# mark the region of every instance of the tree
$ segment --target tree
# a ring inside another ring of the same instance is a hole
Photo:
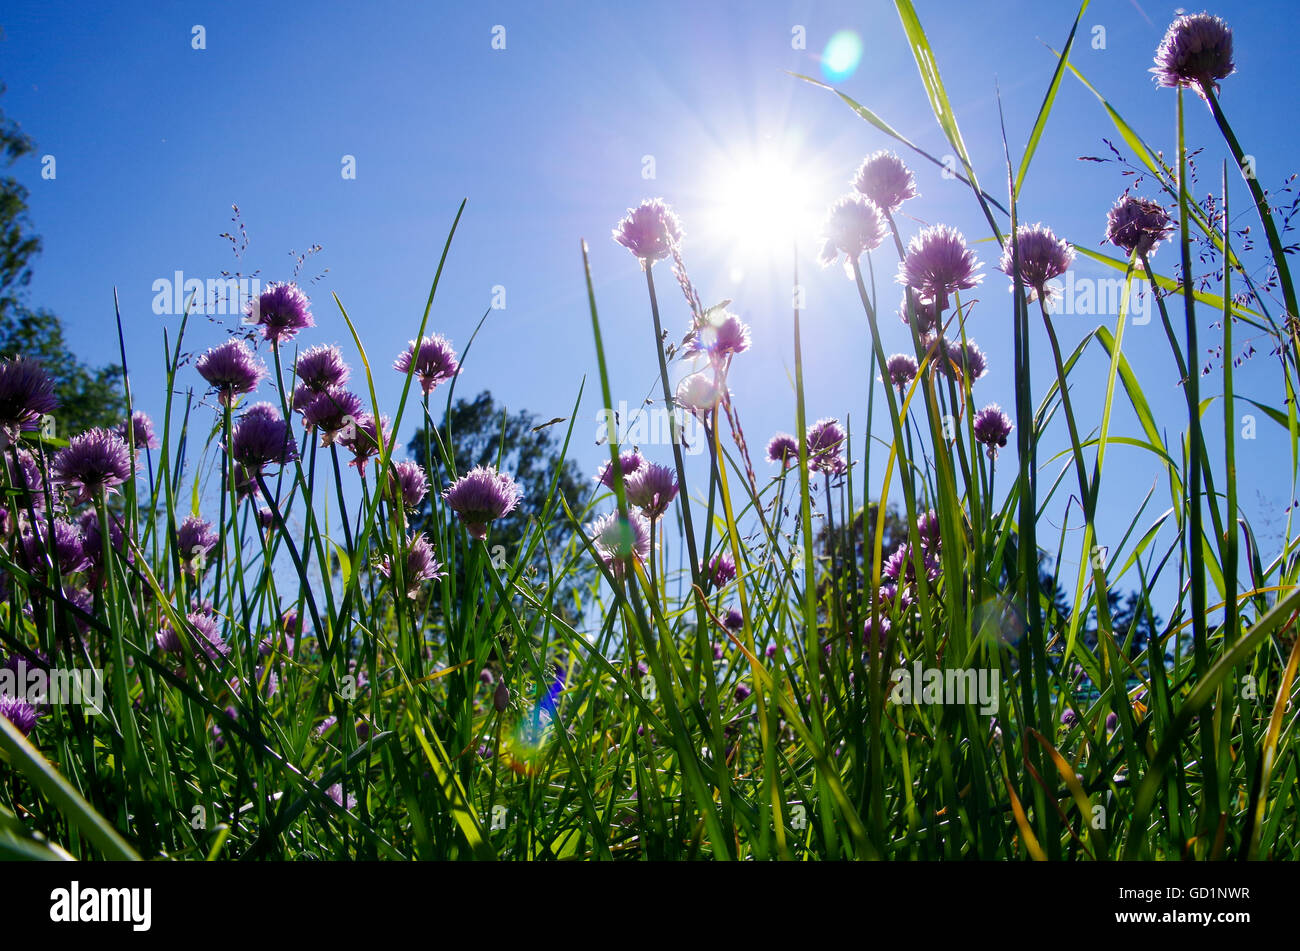
[[[11,307],[16,306],[18,292],[28,284],[31,276],[30,261],[41,250],[40,238],[32,233],[27,214],[28,191],[11,176],[0,177],[0,316],[7,317]],[[0,154],[3,158],[5,167],[11,167],[16,161],[32,151],[36,144],[24,133],[18,123],[7,117],[0,107]],[[0,83],[0,96],[6,88]]]
[[[437,429],[445,441],[449,426],[459,475],[476,465],[492,465],[512,475],[523,493],[518,509],[511,516],[492,525],[491,546],[502,546],[511,562],[525,542],[533,520],[539,519],[545,510],[552,482],[559,470],[558,490],[576,514],[590,485],[573,461],[562,458],[555,431],[530,412],[520,410],[512,415],[496,404],[487,390],[470,400],[457,399]],[[429,471],[431,492],[438,492],[447,480],[439,461],[438,444],[421,426],[409,442],[407,451]],[[553,554],[566,546],[574,533],[557,501],[545,530],[546,545]],[[563,579],[553,599],[557,609],[572,614],[572,593],[595,569],[584,561],[578,570]],[[431,511],[427,499],[413,518],[413,528],[421,530]],[[546,553],[539,545],[532,562],[539,572],[546,572]]]

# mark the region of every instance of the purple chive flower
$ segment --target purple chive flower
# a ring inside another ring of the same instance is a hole
[[[987,368],[987,360],[983,352],[974,341],[968,339],[962,351],[961,366],[968,379],[972,382],[978,380],[985,375]]]
[[[159,448],[159,443],[156,437],[152,421],[148,415],[142,411],[137,411],[132,414],[129,428],[131,441],[136,451]],[[112,430],[124,441],[128,441],[128,424],[124,421]]]
[[[744,683],[737,685],[733,693],[736,702],[741,703],[748,699],[752,693],[752,689]]]
[[[921,300],[917,294],[905,291],[903,300],[900,306],[899,313],[901,321],[906,325],[910,325],[908,302],[908,297],[911,297],[912,307],[916,320],[918,334],[923,336],[937,330],[940,322],[939,315],[935,302]]]
[[[1170,236],[1173,226],[1169,215],[1161,205],[1152,200],[1131,196],[1126,193],[1120,197],[1108,212],[1106,240],[1131,255],[1136,251],[1139,257],[1154,254],[1158,245]]]
[[[1078,721],[1078,716],[1073,710],[1067,709],[1061,715],[1060,722],[1064,727],[1069,728],[1075,725]]]
[[[456,512],[472,536],[481,540],[485,538],[489,522],[508,514],[518,506],[522,493],[510,475],[498,472],[494,467],[477,466],[443,490],[443,497],[451,508]]]
[[[1155,65],[1151,70],[1159,86],[1173,88],[1181,86],[1195,88],[1204,96],[1203,91],[1234,72],[1232,31],[1223,19],[1206,13],[1180,15],[1170,25],[1155,55]]]
[[[32,453],[24,449],[17,451],[18,467],[14,465],[13,456],[5,454],[5,463],[9,472],[10,484],[15,490],[14,502],[19,512],[24,512],[30,507],[38,511],[43,509],[45,500],[44,492],[45,484],[40,466]]]
[[[432,547],[423,533],[416,533],[409,538],[404,557],[404,566],[405,580],[408,586],[406,593],[408,598],[413,599],[417,597],[422,583],[444,577],[446,573],[442,565],[436,558]],[[380,572],[386,577],[391,577],[393,570],[391,559],[386,555],[382,559],[378,567]]]
[[[898,281],[916,291],[922,299],[932,303],[939,314],[946,309],[949,295],[959,290],[974,288],[984,277],[979,271],[980,263],[966,246],[963,236],[956,230],[944,225],[936,225],[923,229],[910,240],[904,260],[899,265]]]
[[[655,463],[649,463],[637,470],[626,482],[626,495],[628,502],[641,508],[644,515],[653,520],[662,516],[677,495],[679,490],[675,472],[669,467]]]
[[[51,559],[55,568],[62,575],[84,570],[89,566],[80,530],[68,520],[56,519],[53,523],[53,535],[44,519],[38,521],[34,527],[24,532],[20,539],[20,554],[27,568],[43,575],[41,570],[47,556]]]
[[[188,612],[187,619],[195,631],[195,635],[186,632],[191,639],[194,656],[200,659],[204,657],[213,662],[217,662],[230,655],[231,647],[222,637],[215,617],[205,610]],[[168,620],[155,637],[156,645],[165,652],[176,654],[182,653],[182,640]]]
[[[503,679],[497,684],[493,694],[493,704],[494,708],[498,713],[506,711],[509,705],[510,699],[510,691],[508,686]]]
[[[702,419],[708,416],[728,394],[724,375],[719,372],[717,368],[711,368],[690,374],[681,380],[677,387],[674,398],[675,403]]]
[[[90,501],[100,490],[109,491],[129,479],[132,473],[129,449],[121,437],[107,430],[97,428],[73,437],[68,446],[56,455],[53,466],[55,482],[77,489],[76,503]]]
[[[223,405],[231,406],[236,396],[253,392],[268,373],[267,368],[255,355],[244,340],[236,338],[206,351],[196,362],[196,370],[218,393],[218,398]]]
[[[986,406],[977,413],[973,422],[973,428],[976,440],[989,447],[990,456],[995,456],[997,449],[1007,446],[1007,439],[1013,427],[1011,420],[1001,409],[999,405],[995,403]]]
[[[26,699],[21,697],[11,697],[0,693],[0,716],[11,722],[25,737],[30,736],[36,724],[38,717],[37,709]]]
[[[257,403],[246,412],[235,427],[232,437],[233,457],[250,475],[256,475],[267,465],[283,465],[298,458],[297,445],[288,423],[270,403]]]
[[[13,359],[0,359],[0,429],[10,440],[18,440],[23,430],[32,430],[36,428],[42,416],[53,412],[58,405],[52,380],[38,362],[18,357]]]
[[[916,360],[907,354],[899,353],[889,357],[886,362],[886,373],[891,384],[902,390],[915,378],[918,368]]]
[[[87,510],[80,516],[79,523],[84,553],[91,566],[92,573],[96,573],[102,561],[103,553],[103,539],[100,529],[98,514],[95,510]],[[119,553],[124,553],[124,539],[122,524],[118,517],[109,513],[109,541],[111,548]],[[130,551],[125,551],[128,561],[131,557]]]
[[[904,541],[889,557],[882,566],[882,577],[895,586],[901,584],[909,586],[915,584],[916,580],[915,566],[910,543]],[[941,572],[941,567],[933,552],[922,550],[922,566],[925,571],[927,579],[932,583],[939,579]]]
[[[705,319],[695,330],[685,349],[689,353],[706,355],[719,362],[729,356],[743,352],[751,345],[750,328],[735,315],[725,311],[707,314]]]
[[[357,807],[358,803],[357,797],[349,793],[346,798],[346,806],[344,803],[343,792],[343,788],[340,783],[336,783],[327,788],[326,792],[326,796],[338,806],[350,812]]]
[[[422,337],[418,343],[412,339],[407,349],[396,360],[393,365],[394,369],[404,374],[411,372],[412,366],[426,396],[438,385],[451,380],[457,373],[459,366],[457,356],[450,343],[440,335]]]
[[[1107,715],[1105,722],[1105,728],[1107,732],[1113,732],[1118,726],[1119,719],[1116,713],[1112,712]]]
[[[262,329],[263,337],[277,347],[282,340],[292,339],[300,330],[316,326],[310,310],[310,302],[304,292],[294,283],[280,283],[270,282],[256,300],[251,300],[246,308],[246,314]]]
[[[637,450],[630,450],[619,454],[619,465],[626,485],[631,476],[641,470],[646,464],[645,460]],[[595,478],[597,482],[611,490],[615,489],[615,478],[612,460],[607,460],[601,466]]]
[[[320,430],[322,448],[330,445],[336,440],[348,434],[365,414],[360,398],[355,394],[339,387],[334,387],[320,393],[310,395],[309,400],[299,407],[306,430]]]
[[[832,265],[843,253],[851,263],[857,260],[861,255],[878,247],[888,232],[886,223],[877,206],[860,194],[850,194],[839,199],[832,205],[823,228],[825,242],[819,256],[820,263],[824,266]]]
[[[928,551],[935,551],[941,546],[940,526],[939,519],[936,512],[932,508],[917,518],[917,528],[922,547]]]
[[[918,197],[912,173],[897,155],[887,150],[880,150],[868,156],[858,170],[852,182],[853,187],[883,212],[890,213],[897,211],[905,200]]]
[[[339,438],[339,442],[353,453],[353,458],[347,465],[357,468],[360,475],[364,479],[368,461],[380,452],[381,441],[387,444],[391,452],[390,422],[387,416],[382,416],[377,422],[371,414],[362,414],[351,427],[345,427]]]
[[[951,379],[958,381],[966,379],[973,383],[984,376],[987,370],[987,360],[982,351],[973,340],[968,340],[965,345],[942,338],[939,342],[938,353],[934,361],[935,371]]]
[[[900,589],[896,583],[881,584],[877,591],[877,598],[881,602],[883,610],[891,610],[896,606],[900,612],[904,612],[914,604],[914,599],[911,591],[906,587]]]
[[[736,564],[732,556],[726,552],[721,552],[710,560],[704,572],[712,583],[715,589],[720,589],[736,578],[737,574]]]
[[[400,499],[404,507],[412,509],[417,508],[428,493],[428,481],[424,468],[415,462],[409,460],[394,463],[390,471],[390,476],[394,499]]]
[[[188,574],[195,575],[201,574],[206,566],[206,559],[219,540],[217,534],[208,522],[197,516],[189,516],[180,525],[176,534],[176,543],[183,570]]]
[[[295,362],[295,374],[300,384],[317,393],[344,385],[350,379],[350,370],[338,346],[321,344],[312,347],[300,353]]]
[[[843,469],[843,462],[839,454],[846,437],[845,431],[835,418],[823,418],[814,423],[807,431],[807,441],[810,469],[834,475]]]
[[[869,615],[864,622],[862,637],[863,646],[869,649],[873,647],[877,650],[883,650],[887,643],[891,625],[889,618],[884,616],[879,617],[879,627],[874,624],[872,619]]]
[[[770,440],[767,447],[767,457],[770,462],[781,464],[784,469],[797,462],[799,454],[798,442],[795,436],[782,432],[778,432]]]
[[[643,564],[650,554],[650,521],[638,512],[630,512],[626,520],[621,518],[617,512],[611,512],[597,519],[588,526],[588,535],[598,556],[616,578],[623,578],[633,561]]]
[[[627,216],[617,224],[612,233],[613,239],[641,260],[643,267],[650,267],[655,261],[668,257],[681,240],[682,230],[676,216],[662,199],[645,200],[635,209],[629,209]]]
[[[999,265],[1000,269],[1010,277],[1016,277],[1012,250],[1019,251],[1019,279],[1023,285],[1036,291],[1040,296],[1044,294],[1047,282],[1064,274],[1075,257],[1074,249],[1064,240],[1057,239],[1053,232],[1040,224],[1024,225],[1018,227],[1014,241],[1009,236],[1005,243]]]
[[[728,629],[734,632],[743,629],[744,623],[743,615],[739,609],[733,607],[728,610],[723,618],[724,626]]]

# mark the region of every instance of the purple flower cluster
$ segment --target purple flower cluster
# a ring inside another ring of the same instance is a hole
[[[268,465],[283,465],[298,458],[297,444],[288,423],[271,404],[263,402],[254,405],[246,412],[235,427],[232,436],[233,456],[249,476],[255,478]]]
[[[652,266],[654,262],[670,256],[682,238],[682,230],[675,213],[660,199],[645,200],[635,209],[629,209],[627,216],[617,224],[612,233],[614,240],[627,249],[642,262],[643,269]]]
[[[347,383],[350,377],[350,369],[337,345],[322,345],[310,347],[301,353],[295,362],[295,375],[298,381],[293,394],[292,407],[301,412],[310,402],[313,395],[326,392]]]
[[[357,395],[341,387],[331,387],[321,392],[307,392],[299,408],[305,430],[320,432],[320,444],[322,448],[330,446],[334,441],[348,435],[355,427],[357,421],[367,416]],[[297,405],[297,393],[295,399]]]
[[[710,311],[693,331],[686,347],[688,353],[706,356],[716,363],[724,362],[727,358],[743,352],[749,348],[751,340],[750,329],[736,315],[725,311]]]
[[[897,155],[887,150],[880,150],[867,157],[858,170],[852,182],[853,187],[883,212],[892,213],[898,210],[904,201],[918,196],[912,173]]]
[[[772,436],[767,447],[767,457],[770,462],[779,464],[785,469],[797,463],[799,456],[799,450],[798,441],[795,436],[781,431]]]
[[[194,576],[201,575],[206,567],[206,559],[218,542],[219,538],[210,523],[195,515],[191,515],[185,519],[177,529],[176,538],[177,551],[184,571]]]
[[[909,241],[905,256],[899,266],[898,281],[918,293],[921,300],[934,304],[937,314],[946,309],[949,296],[960,290],[974,288],[982,279],[979,262],[967,247],[963,236],[955,230],[944,225],[935,225],[923,229]]]
[[[109,492],[132,476],[130,450],[119,435],[104,429],[92,429],[71,439],[68,446],[59,452],[53,463],[54,482],[76,490],[76,503],[90,501],[103,492]]]
[[[255,300],[251,300],[245,309],[250,321],[261,328],[264,339],[276,347],[283,341],[291,339],[301,330],[316,326],[310,310],[310,303],[305,293],[295,283],[280,283],[270,282]]]
[[[1158,245],[1169,237],[1173,228],[1170,217],[1163,206],[1151,200],[1137,197],[1124,193],[1108,212],[1106,240],[1130,255],[1137,254],[1140,258],[1153,254]]]
[[[117,426],[113,431],[124,441],[130,441],[136,451],[140,451],[159,448],[159,443],[156,437],[152,421],[148,415],[142,411],[134,411],[129,424],[125,421]]]
[[[414,461],[401,461],[393,464],[390,470],[390,476],[393,498],[409,509],[416,509],[428,493],[428,480],[424,468]]]
[[[1200,93],[1215,86],[1218,80],[1225,78],[1234,72],[1232,31],[1221,18],[1205,13],[1180,15],[1171,23],[1155,55],[1155,66],[1150,70],[1159,86],[1174,88],[1182,86],[1195,88]]]
[[[17,440],[23,431],[35,430],[42,416],[53,412],[58,405],[53,382],[38,362],[19,357],[14,359],[0,359],[0,431],[10,440]]]
[[[1058,239],[1052,231],[1040,224],[1023,225],[1018,228],[1014,237],[1008,237],[1005,243],[999,266],[1004,273],[1013,278],[1017,277],[1017,262],[1019,281],[1026,287],[1032,289],[1041,297],[1045,295],[1047,282],[1064,274],[1075,256],[1074,250],[1063,240]]]
[[[823,418],[811,425],[807,431],[807,448],[810,471],[834,475],[842,474],[847,468],[847,463],[840,451],[847,437],[843,428],[835,418]]]
[[[709,562],[704,572],[715,589],[720,589],[735,579],[737,575],[737,569],[733,556],[729,553],[724,551],[713,557]]]
[[[598,556],[615,578],[624,578],[632,565],[644,563],[650,557],[650,520],[638,512],[631,512],[625,520],[615,511],[598,518],[588,526],[588,535]]]
[[[973,422],[973,428],[976,440],[988,447],[989,457],[996,457],[998,448],[1005,448],[1008,437],[1013,427],[1011,420],[1001,409],[998,404],[994,403],[986,406],[977,413]]]
[[[432,546],[422,533],[417,533],[408,539],[403,558],[404,578],[407,585],[406,596],[411,599],[417,598],[421,584],[446,576],[446,572],[435,556]],[[385,555],[378,566],[381,573],[386,577],[393,577],[393,564],[389,556]]]
[[[900,352],[889,357],[886,362],[886,372],[889,382],[901,391],[907,387],[915,377],[918,371],[918,365],[914,357]]]
[[[851,262],[855,262],[861,255],[878,247],[888,233],[888,227],[878,207],[861,194],[851,194],[840,198],[832,205],[823,228],[824,242],[818,259],[823,266],[832,265],[842,254]]]
[[[481,540],[485,538],[489,523],[508,514],[517,507],[521,499],[521,491],[510,475],[498,472],[495,468],[487,466],[477,466],[443,490],[443,497],[452,510],[456,512],[472,536]]]
[[[268,374],[266,366],[254,354],[246,342],[241,339],[232,339],[218,346],[209,349],[196,360],[196,370],[217,392],[219,401],[226,406],[231,406],[239,395],[252,393]]]
[[[647,518],[653,520],[662,516],[666,511],[678,494],[678,486],[675,472],[669,467],[655,463],[647,463],[636,471],[626,480],[626,497],[629,503],[639,507]]]
[[[414,372],[426,397],[438,385],[454,378],[459,368],[458,358],[450,343],[440,335],[424,336],[418,342],[412,339],[407,349],[400,354],[393,365],[395,370],[404,374]]]
[[[625,484],[632,475],[640,471],[647,463],[638,451],[634,449],[619,453],[619,465]],[[603,462],[595,478],[598,483],[611,490],[615,490],[615,476],[613,459]]]

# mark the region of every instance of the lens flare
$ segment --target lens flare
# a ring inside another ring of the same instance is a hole
[[[503,764],[519,775],[529,776],[535,775],[541,758],[552,735],[551,727],[555,718],[557,702],[566,682],[566,668],[557,664],[555,668],[555,677],[544,696],[538,700],[529,716],[521,718],[503,745],[501,759]]]
[[[976,637],[986,639],[991,645],[1016,647],[1027,629],[1024,617],[1020,609],[1007,598],[1002,596],[995,596],[976,606],[973,617],[973,631]]]
[[[860,65],[863,51],[862,41],[856,32],[849,30],[841,30],[831,36],[822,54],[821,61],[823,75],[829,81],[838,82],[850,78]]]

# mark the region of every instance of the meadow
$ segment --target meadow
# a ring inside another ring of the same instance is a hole
[[[837,96],[871,148],[826,216],[820,262],[856,286],[872,384],[864,428],[808,412],[797,269],[784,340],[764,339],[689,276],[691,246],[669,200],[637,196],[610,236],[637,260],[645,281],[642,340],[658,378],[643,427],[621,425],[587,246],[574,234],[574,284],[584,280],[593,349],[577,341],[573,412],[548,424],[558,464],[523,478],[504,418],[484,451],[452,423],[457,386],[485,387],[508,369],[474,362],[473,343],[438,333],[438,289],[466,204],[451,223],[424,309],[401,353],[367,351],[362,314],[286,279],[263,286],[222,344],[199,351],[187,343],[193,300],[164,334],[166,409],[152,420],[131,401],[118,428],[63,433],[49,375],[21,354],[0,362],[0,586],[0,859],[934,860],[1294,859],[1300,856],[1296,706],[1300,567],[1288,518],[1280,553],[1260,544],[1236,497],[1240,415],[1248,409],[1290,450],[1292,486],[1300,450],[1295,394],[1300,355],[1290,207],[1265,190],[1219,99],[1236,72],[1230,24],[1210,14],[1179,15],[1152,56],[1168,112],[1130,125],[1070,60],[1087,2],[1068,30],[1027,144],[1005,143],[1000,180],[981,180],[960,131],[929,40],[910,0],[895,2],[936,122],[989,232],[970,237],[924,216],[913,169],[943,165],[870,108],[806,75],[788,78],[800,96]],[[1077,80],[1092,90],[1133,173],[1110,207],[1092,208],[1096,234],[1060,236],[1018,197],[1036,152],[1049,149],[1057,90]],[[1148,457],[1159,483],[1141,491],[1122,537],[1100,537],[1097,507],[1109,452],[1118,448]],[[977,325],[1014,338],[1015,405],[1002,407],[979,396],[988,361],[973,336]],[[729,388],[728,370],[756,348],[793,345],[792,376],[762,395]],[[566,491],[562,459],[586,430],[595,402],[609,459],[577,492]],[[1111,269],[1118,320],[1090,318],[1069,269],[1080,257]],[[1143,388],[1143,366],[1158,360],[1178,366],[1186,413],[1156,419]],[[789,398],[792,433],[747,433],[741,419],[748,399]],[[1125,332],[1138,308],[1169,349],[1126,353]],[[316,326],[324,309],[339,314],[361,359],[352,363]],[[1184,115],[1208,109],[1222,138],[1185,142]],[[1109,367],[1101,388],[1074,386],[1081,361],[1100,353]],[[879,327],[902,321],[911,349],[886,354]],[[1091,328],[1071,351],[1057,337],[1062,312]],[[374,381],[390,373],[403,380],[400,400],[381,406]],[[1276,393],[1268,403],[1237,394],[1243,374]],[[1068,529],[1043,513],[1064,497],[1074,517]],[[707,479],[688,481],[687,455],[708,459]],[[1030,340],[1048,342],[1051,362],[1030,360]],[[1137,428],[1111,425],[1121,406]]]

